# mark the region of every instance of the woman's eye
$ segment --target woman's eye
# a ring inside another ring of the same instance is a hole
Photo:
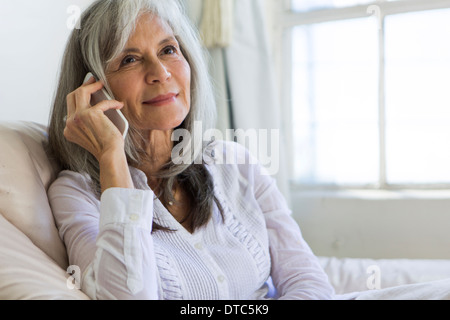
[[[133,56],[128,56],[123,59],[121,64],[122,66],[127,65],[131,63],[133,63],[137,61],[137,59]]]
[[[177,48],[174,46],[169,46],[165,48],[164,47],[163,52],[164,54],[171,55],[177,53]]]

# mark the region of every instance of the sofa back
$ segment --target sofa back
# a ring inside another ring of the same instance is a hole
[[[0,126],[0,214],[8,221],[23,233],[38,247],[57,263],[61,268],[66,269],[68,265],[65,247],[59,236],[47,197],[47,189],[57,176],[59,169],[45,154],[44,144],[47,140],[47,132],[45,126],[28,122],[2,122]]]

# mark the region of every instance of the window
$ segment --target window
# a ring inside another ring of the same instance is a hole
[[[282,59],[289,62],[284,69],[289,75],[288,95],[288,103],[291,107],[289,119],[292,141],[291,167],[293,179],[298,185],[317,186],[382,188],[434,188],[450,186],[450,40],[450,0],[414,0],[392,1],[346,0],[291,0],[289,11],[285,12],[282,20],[288,35],[285,39],[286,56]]]

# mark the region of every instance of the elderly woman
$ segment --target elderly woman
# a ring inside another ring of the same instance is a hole
[[[67,247],[70,263],[81,269],[81,289],[93,299],[258,299],[271,298],[294,299],[326,299],[332,297],[333,290],[313,253],[302,238],[301,233],[274,182],[243,148],[232,142],[209,141],[199,148],[182,148],[181,152],[190,155],[191,163],[172,161],[173,148],[182,142],[173,138],[174,131],[182,129],[192,133],[195,121],[202,121],[203,130],[213,127],[215,105],[202,50],[195,32],[175,0],[101,0],[94,3],[82,16],[80,30],[74,30],[65,53],[49,131],[49,151],[64,169],[49,190],[49,197],[60,234]],[[125,139],[104,112],[119,108],[128,121],[130,129]],[[91,106],[91,95],[105,88],[112,98]],[[215,160],[226,159],[229,152],[242,161],[231,163]],[[99,81],[92,79],[83,85],[83,80],[88,72],[94,73]]]

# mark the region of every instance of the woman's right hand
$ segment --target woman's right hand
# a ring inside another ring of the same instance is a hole
[[[106,111],[112,109],[119,109],[123,108],[123,103],[113,100],[106,100],[101,102],[94,106],[91,106],[91,95],[104,87],[100,81],[96,82],[95,78],[91,78],[89,81],[71,93],[67,97],[67,110],[66,127],[64,131],[64,135],[67,140],[80,146],[88,151],[95,156],[99,162],[104,155],[114,151],[124,150],[124,139],[120,132],[104,113]]]
[[[67,97],[67,111],[66,126],[64,131],[64,135],[67,140],[80,146],[88,151],[98,160],[100,167],[100,180],[102,192],[111,187],[126,188],[134,188],[129,171],[124,146],[124,139],[119,130],[105,114],[105,111],[113,109],[122,109],[124,104],[118,101],[112,100],[106,100],[101,102],[94,106],[91,106],[91,95],[103,88],[102,82],[96,82],[95,78],[91,78],[89,81],[71,93]]]

